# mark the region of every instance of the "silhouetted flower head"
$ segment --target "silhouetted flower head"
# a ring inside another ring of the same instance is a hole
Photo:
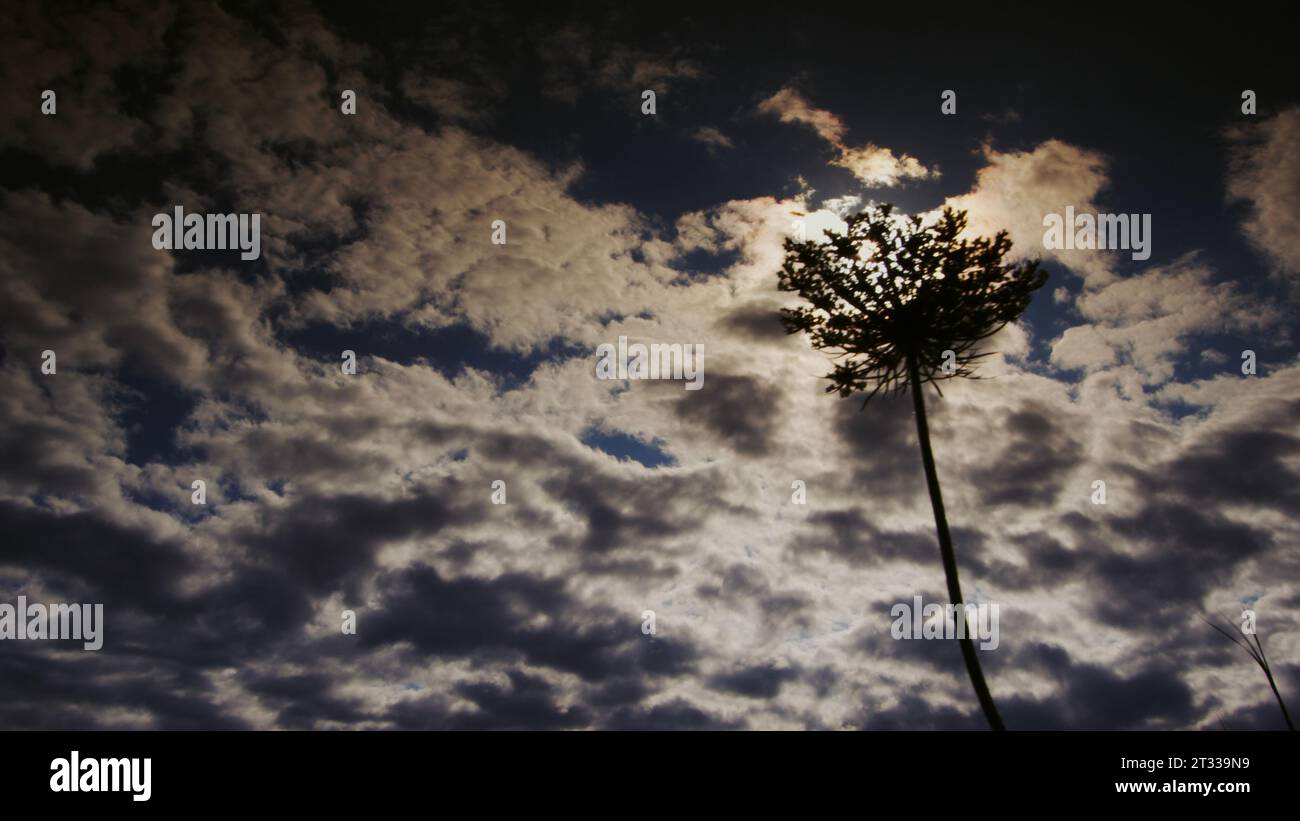
[[[1003,261],[1012,246],[1004,230],[992,238],[959,238],[967,224],[967,213],[946,208],[936,222],[926,224],[920,216],[900,217],[887,205],[872,205],[847,219],[846,232],[825,231],[827,242],[787,239],[779,288],[799,293],[809,305],[780,311],[788,333],[807,332],[816,348],[830,352],[837,360],[828,391],[845,396],[871,388],[867,401],[880,392],[900,392],[909,386],[908,357],[914,357],[921,383],[972,375],[972,362],[988,352],[978,352],[978,344],[1024,313],[1033,292],[1046,282],[1047,274],[1035,260],[1007,266]]]

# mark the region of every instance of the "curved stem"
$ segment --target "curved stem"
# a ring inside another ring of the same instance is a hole
[[[1286,706],[1281,697],[1270,670],[1266,670],[1266,675],[1271,688],[1280,707],[1289,730],[1295,731],[1295,727],[1287,710]]]
[[[1295,731],[1295,727],[1278,689],[1271,671],[1271,667],[1268,662],[1258,634],[1253,635],[1259,654],[1258,663],[1265,673],[1269,684],[1281,709],[1285,721],[1289,730]]]
[[[966,614],[958,577],[958,571],[943,504],[939,482],[930,443],[923,391],[915,356],[908,354],[907,362],[912,391],[919,443],[937,530],[949,597],[965,620]],[[966,668],[985,716],[993,730],[1000,731],[1005,729],[983,675],[971,635],[970,625],[967,619],[966,629],[959,641]]]

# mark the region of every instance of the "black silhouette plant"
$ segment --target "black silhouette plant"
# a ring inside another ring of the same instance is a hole
[[[787,333],[807,332],[815,348],[829,352],[837,360],[827,390],[848,397],[868,390],[863,406],[879,393],[897,394],[911,388],[921,454],[934,515],[950,601],[958,606],[964,602],[930,442],[922,386],[948,378],[973,375],[972,363],[988,353],[979,349],[980,343],[1020,316],[1048,277],[1035,260],[1009,266],[1003,262],[1012,245],[1004,231],[991,238],[962,239],[968,216],[947,208],[936,222],[927,225],[920,217],[895,217],[891,205],[873,205],[847,219],[847,232],[826,231],[827,242],[787,239],[779,288],[798,293],[810,305],[781,311]],[[993,730],[1005,729],[983,676],[968,626],[960,644],[966,668],[985,716]]]
[[[1289,730],[1295,731],[1294,725],[1276,684],[1260,638],[1257,629],[1253,632],[1248,634],[1241,628],[1232,626],[1222,627],[1208,619],[1204,619],[1209,626],[1234,643],[1243,648],[1263,671],[1281,710],[1284,719]],[[1254,645],[1250,644],[1253,638]]]

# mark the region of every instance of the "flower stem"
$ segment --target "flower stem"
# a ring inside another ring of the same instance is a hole
[[[965,620],[966,614],[959,582],[957,565],[947,522],[930,442],[924,398],[915,355],[909,355],[907,360],[912,392],[919,443],[937,530],[949,597]],[[966,668],[984,714],[993,730],[1002,732],[1005,728],[984,678],[971,635],[970,625],[968,620],[963,636],[959,641]]]

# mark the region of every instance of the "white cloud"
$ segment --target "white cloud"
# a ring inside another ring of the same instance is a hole
[[[828,110],[814,108],[796,88],[786,86],[759,104],[759,113],[775,116],[782,122],[806,125],[836,149],[837,156],[832,163],[848,170],[865,185],[872,187],[892,187],[911,179],[923,179],[939,177],[938,170],[927,168],[915,158],[908,155],[896,155],[890,149],[872,144],[856,147],[847,146],[844,140],[847,129],[838,116]]]
[[[1076,213],[1099,213],[1097,198],[1107,185],[1106,160],[1102,155],[1058,140],[1049,140],[1027,151],[1000,152],[989,146],[984,147],[985,166],[978,171],[974,189],[966,194],[948,198],[945,205],[969,212],[969,234],[988,236],[1005,229],[1013,243],[1013,253],[1022,258],[1052,258],[1070,267],[1090,286],[1102,285],[1114,278],[1111,251],[1053,250],[1044,247],[1043,216],[1049,213],[1062,214],[1067,206],[1073,206]]]
[[[1279,321],[1278,310],[1247,295],[1233,282],[1214,282],[1213,271],[1190,254],[1166,266],[1158,267],[1080,295],[1076,307],[1089,324],[1069,328],[1052,345],[1051,361],[1060,367],[1096,371],[1123,361],[1133,365],[1147,384],[1166,382],[1173,376],[1175,359],[1186,352],[1188,339],[1198,333],[1261,330]]]

